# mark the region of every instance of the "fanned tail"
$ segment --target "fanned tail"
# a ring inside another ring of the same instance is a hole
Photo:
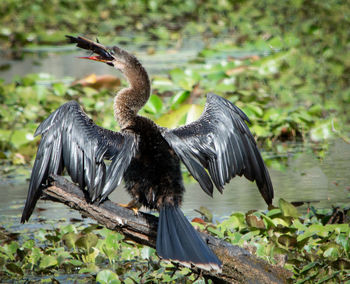
[[[176,261],[182,264],[190,267],[193,264],[198,267],[207,270],[215,270],[221,273],[221,268],[222,264],[215,254],[214,254],[204,242],[197,231],[193,227],[181,211],[179,207],[175,206],[163,206],[160,210],[156,247],[158,255],[163,259]]]

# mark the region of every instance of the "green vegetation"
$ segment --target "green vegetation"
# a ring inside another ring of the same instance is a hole
[[[251,129],[264,149],[271,150],[281,154],[278,145],[280,141],[309,141],[318,143],[318,148],[326,147],[328,139],[338,135],[348,142],[350,102],[350,8],[348,1],[274,0],[201,1],[197,0],[184,1],[127,1],[65,0],[45,1],[2,0],[0,7],[0,47],[9,50],[9,56],[20,58],[28,51],[59,44],[66,44],[64,34],[82,34],[92,38],[98,37],[105,44],[132,44],[153,53],[167,46],[174,48],[189,37],[200,35],[206,44],[194,60],[161,76],[152,76],[153,93],[150,100],[141,112],[163,126],[176,127],[196,119],[203,110],[206,92],[214,92],[225,97],[244,110],[252,122]],[[6,231],[0,230],[0,278],[29,278],[39,276],[51,281],[52,276],[71,275],[75,279],[96,280],[102,283],[133,283],[141,281],[179,281],[186,276],[191,282],[198,278],[186,269],[176,270],[173,266],[159,262],[154,250],[136,245],[124,240],[121,235],[93,225],[87,228],[69,225],[50,230],[40,230],[34,237],[24,234],[21,240],[13,239]],[[312,210],[301,218],[295,208],[281,199],[278,208],[265,212],[251,211],[245,214],[236,212],[220,224],[197,224],[204,230],[237,245],[250,247],[256,254],[272,263],[278,263],[293,272],[292,280],[298,283],[336,283],[349,279],[349,256],[350,236],[348,211],[343,208],[343,219],[337,223],[333,210]],[[46,74],[32,74],[8,83],[0,82],[0,164],[11,165],[1,171],[12,171],[19,165],[29,165],[33,160],[39,138],[32,137],[36,127],[54,110],[68,100],[77,100],[96,123],[106,128],[117,129],[111,106],[116,88],[100,88],[92,84],[72,85]],[[243,52],[249,56],[236,56]]]
[[[349,209],[325,210],[317,210],[312,207],[309,213],[301,217],[296,208],[285,200],[279,199],[279,208],[274,208],[266,212],[251,210],[245,214],[238,212],[233,214],[226,220],[216,226],[205,228],[218,237],[223,238],[234,244],[241,246],[248,245],[255,254],[275,264],[282,265],[293,272],[293,282],[300,283],[338,283],[342,280],[350,278],[350,263],[349,259],[350,245],[350,224],[332,224],[341,221],[338,219],[347,216]]]
[[[23,279],[32,279],[36,276],[49,276],[48,281],[55,279],[55,275],[72,275],[81,274],[81,277],[74,277],[77,279],[81,278],[85,282],[89,282],[96,278],[99,283],[135,283],[142,281],[153,281],[168,282],[175,279],[180,280],[187,279],[189,284],[198,277],[192,274],[188,268],[177,269],[172,265],[160,261],[152,248],[141,246],[129,241],[125,241],[122,235],[97,225],[91,225],[87,227],[75,226],[71,224],[52,230],[41,229],[36,232],[34,238],[28,238],[27,234],[22,241],[6,239],[6,231],[0,232],[2,235],[0,253],[0,279],[12,279],[16,277]],[[44,248],[38,247],[36,243],[44,244]]]
[[[80,275],[74,279],[92,280],[96,275],[96,280],[102,283],[122,283],[173,282],[186,281],[186,283],[204,283],[203,280],[186,268],[179,269],[172,265],[160,261],[152,248],[144,247],[125,240],[122,235],[97,225],[91,225],[87,227],[77,226],[71,224],[58,227],[52,230],[39,229],[32,238],[25,234],[19,242],[13,234],[8,234],[4,229],[0,230],[0,278],[5,279],[15,278],[32,279],[36,276],[47,277],[50,281],[60,275]],[[202,230],[224,239],[232,244],[246,247],[257,255],[274,264],[281,265],[293,272],[292,280],[298,283],[336,283],[350,277],[350,263],[349,259],[350,237],[350,228],[348,224],[332,224],[347,216],[349,209],[327,210],[318,210],[311,208],[311,212],[302,217],[294,206],[281,199],[278,207],[265,212],[251,210],[245,214],[238,212],[234,213],[226,220],[218,224],[203,221],[193,224]]]

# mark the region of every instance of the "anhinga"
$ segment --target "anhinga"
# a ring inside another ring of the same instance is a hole
[[[50,174],[61,174],[65,167],[73,182],[78,183],[82,190],[86,188],[90,202],[103,202],[124,178],[126,188],[132,197],[129,207],[143,206],[160,211],[156,247],[159,257],[168,260],[175,260],[187,265],[194,264],[205,269],[221,270],[221,263],[216,256],[207,246],[180,210],[184,189],[180,167],[180,160],[184,163],[188,170],[208,195],[213,196],[213,183],[221,193],[224,185],[237,175],[244,176],[251,181],[255,181],[266,203],[271,205],[273,197],[273,189],[269,174],[258,149],[256,143],[245,122],[249,122],[248,117],[237,107],[225,99],[214,94],[208,94],[204,112],[198,120],[187,125],[174,129],[168,129],[160,127],[150,120],[137,114],[149,99],[151,88],[148,74],[136,57],[116,46],[109,48],[81,37],[67,36],[72,43],[77,43],[78,47],[91,51],[97,55],[84,58],[106,63],[122,72],[129,82],[129,87],[120,90],[114,99],[114,115],[121,128],[120,133],[98,127],[83,111],[76,101],[71,101],[63,105],[50,115],[38,128],[34,134],[42,136],[31,176],[28,194],[21,221],[28,221]],[[112,160],[107,168],[104,160]]]

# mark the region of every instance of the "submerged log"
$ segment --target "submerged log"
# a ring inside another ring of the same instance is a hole
[[[158,217],[151,214],[141,212],[136,216],[133,211],[122,207],[111,201],[107,200],[98,206],[96,205],[87,203],[83,192],[74,184],[62,177],[58,176],[51,176],[50,186],[43,191],[43,199],[64,203],[71,208],[80,211],[82,215],[96,220],[99,224],[103,225],[112,230],[116,230],[135,242],[155,248],[157,231]],[[256,257],[246,250],[204,233],[200,233],[202,237],[223,263],[222,273],[205,271],[195,267],[191,267],[193,271],[202,275],[207,278],[211,279],[216,283],[286,283],[290,273],[280,267],[271,265],[265,261]]]

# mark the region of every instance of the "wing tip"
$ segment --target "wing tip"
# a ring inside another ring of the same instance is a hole
[[[213,185],[210,181],[210,184],[207,185],[209,186],[203,185],[200,183],[199,183],[204,192],[209,195],[209,196],[213,198]]]
[[[28,221],[33,212],[34,208],[28,208],[27,204],[26,204],[23,210],[20,222],[23,224]]]

